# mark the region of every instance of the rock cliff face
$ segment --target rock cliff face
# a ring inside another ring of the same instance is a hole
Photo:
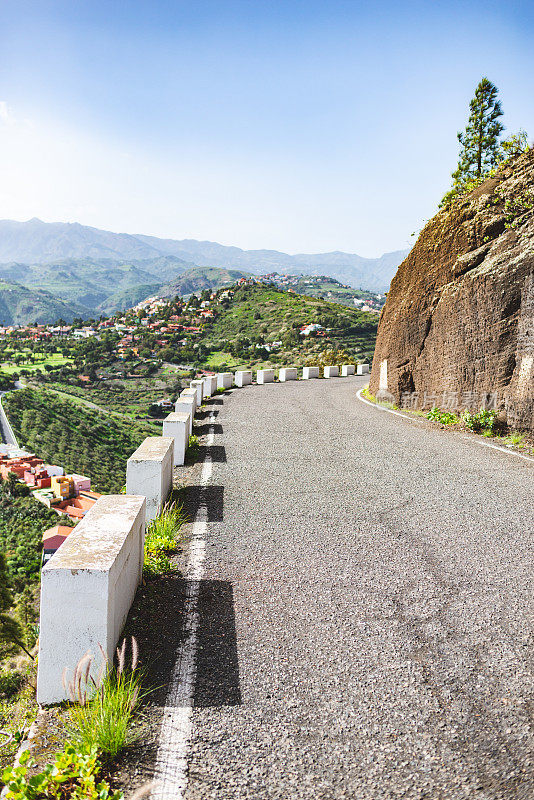
[[[399,402],[417,407],[480,408],[493,402],[512,427],[534,429],[534,150],[530,150],[448,209],[441,210],[424,228],[411,252],[399,268],[392,282],[380,320],[370,386],[372,392],[387,391]]]

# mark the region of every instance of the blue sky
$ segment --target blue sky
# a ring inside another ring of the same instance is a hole
[[[248,248],[274,248],[294,252],[346,250],[368,256],[412,245],[411,235],[433,214],[457,160],[456,131],[465,125],[469,99],[483,74],[498,84],[508,132],[524,128],[533,139],[534,9],[533,2],[402,2],[224,2],[182,1],[32,2],[2,0],[0,16],[0,218],[76,221],[109,229],[181,238],[209,239]]]

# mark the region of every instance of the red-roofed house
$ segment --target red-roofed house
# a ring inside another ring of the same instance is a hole
[[[43,565],[53,555],[74,529],[69,526],[57,525],[43,532],[42,538],[43,544]]]

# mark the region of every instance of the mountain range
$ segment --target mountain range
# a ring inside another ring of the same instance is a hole
[[[61,304],[65,320],[79,315],[87,317],[124,310],[150,295],[188,294],[199,289],[216,287],[234,281],[245,273],[262,274],[276,271],[291,274],[327,275],[356,288],[384,291],[408,251],[395,251],[374,259],[367,259],[354,254],[339,252],[293,255],[273,250],[244,250],[207,241],[163,239],[152,236],[116,233],[74,223],[47,223],[35,218],[25,222],[0,220],[0,279],[13,287],[24,288],[32,292],[46,291]],[[31,296],[25,293],[24,313],[8,314],[9,306],[1,305],[1,293],[6,290],[0,288],[0,307],[4,310],[5,323],[21,323],[34,320],[49,321],[41,296],[35,297],[39,315],[31,314]]]

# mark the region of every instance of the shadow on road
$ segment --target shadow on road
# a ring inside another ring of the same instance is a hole
[[[195,424],[194,433],[199,436],[207,435],[211,433],[219,435],[223,433],[223,429],[221,424],[215,423],[210,424],[196,425]]]
[[[224,513],[224,486],[210,485],[208,486],[191,486],[186,488],[184,495],[184,509],[189,520],[195,520],[198,516],[206,519],[210,522],[222,522]],[[198,514],[200,509],[205,509],[205,514]]]
[[[203,411],[198,411],[195,415],[195,421],[200,420],[204,420],[207,418],[216,416],[220,415],[218,410],[205,410]]]
[[[200,583],[198,607],[199,614],[197,662],[197,674],[194,697],[194,705],[198,707],[214,707],[240,705],[242,701],[240,688],[233,589],[231,581],[205,580]]]
[[[205,445],[199,445],[197,449],[197,453],[196,457],[198,461],[204,462],[205,461],[211,461],[215,463],[226,463],[227,460],[225,446],[217,445],[213,445],[209,446]]]

